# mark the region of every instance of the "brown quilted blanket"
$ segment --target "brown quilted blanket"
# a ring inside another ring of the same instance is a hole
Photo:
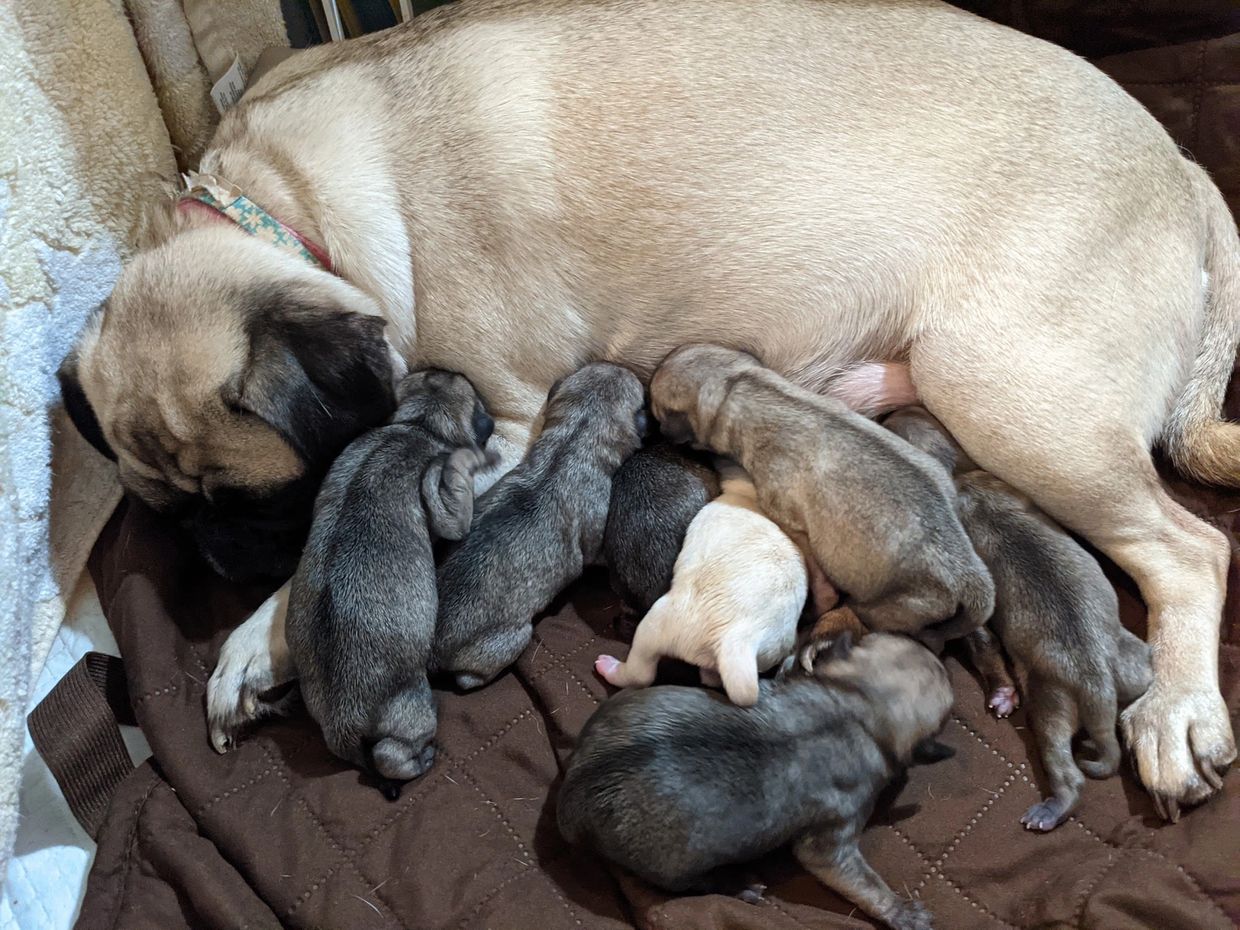
[[[391,803],[328,753],[305,715],[263,725],[237,751],[218,757],[208,744],[203,705],[206,682],[225,635],[266,593],[228,586],[210,576],[170,528],[139,507],[122,505],[95,549],[92,571],[125,660],[133,704],[157,758],[131,775],[112,800],[79,924],[82,928],[376,928],[534,930],[626,927],[752,930],[867,927],[871,924],[780,855],[760,864],[769,894],[760,906],[716,896],[670,899],[562,844],[554,824],[554,789],[576,733],[607,692],[590,670],[595,654],[615,648],[615,600],[599,576],[583,579],[538,624],[533,643],[514,670],[478,694],[442,696],[439,757],[432,772]],[[1052,928],[1202,930],[1240,925],[1240,773],[1232,773],[1222,796],[1170,826],[1160,823],[1132,775],[1087,785],[1078,814],[1049,836],[1024,832],[1017,819],[1038,795],[1042,777],[1022,715],[1001,723],[986,716],[979,687],[957,663],[949,662],[958,700],[944,739],[959,751],[949,762],[913,770],[907,784],[884,804],[865,835],[866,854],[893,886],[922,896],[943,928]],[[1131,89],[1214,174],[1236,210],[1240,205],[1240,20],[1234,0],[1142,3],[1009,1],[963,4],[1090,54]],[[1233,564],[1221,659],[1224,690],[1234,720],[1240,717],[1240,585]],[[1237,539],[1240,495],[1211,493],[1174,481],[1182,500]],[[1117,575],[1127,623],[1141,633],[1143,611],[1130,585]],[[1240,394],[1233,385],[1232,415],[1240,413]]]

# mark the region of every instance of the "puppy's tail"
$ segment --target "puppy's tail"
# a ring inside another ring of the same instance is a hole
[[[1221,420],[1222,399],[1233,369],[1240,332],[1240,239],[1233,219],[1219,191],[1200,167],[1187,163],[1203,211],[1206,230],[1204,265],[1205,315],[1201,335],[1190,377],[1177,400],[1163,430],[1162,442],[1177,468],[1187,476],[1206,483],[1240,488],[1240,424]]]
[[[725,692],[732,703],[738,706],[752,706],[758,701],[759,688],[756,652],[752,644],[742,642],[738,643],[724,642],[718,656],[719,674]]]
[[[1078,766],[1088,777],[1097,779],[1111,777],[1117,772],[1121,756],[1116,730],[1118,710],[1115,692],[1109,687],[1098,691],[1092,690],[1092,686],[1087,685],[1087,690],[1082,696],[1081,721],[1098,754],[1097,760],[1077,759]]]

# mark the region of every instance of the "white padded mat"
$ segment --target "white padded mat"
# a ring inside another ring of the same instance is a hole
[[[21,777],[20,826],[0,901],[0,930],[69,930],[76,919],[96,845],[73,818],[58,786],[36,752],[27,731]],[[53,643],[44,668],[35,687],[31,707],[40,701],[61,677],[89,650],[117,655],[116,641],[108,628],[89,577],[85,574],[72,606]],[[138,762],[150,755],[149,747],[137,728],[121,727],[130,755]]]

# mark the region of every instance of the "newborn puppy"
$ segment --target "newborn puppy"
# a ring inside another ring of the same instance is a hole
[[[753,478],[761,509],[790,534],[804,534],[819,565],[834,584],[850,596],[849,605],[869,630],[913,633],[933,649],[982,625],[992,612],[994,589],[987,569],[975,553],[955,511],[952,481],[930,458],[833,398],[818,396],[795,385],[744,353],[707,344],[678,348],[658,367],[651,384],[652,408],[669,438],[695,442],[736,459]]]
[[[701,667],[704,683],[722,684],[731,702],[744,706],[752,705],[759,697],[758,673],[776,665],[795,649],[797,625],[806,601],[808,584],[805,559],[799,547],[759,509],[753,484],[737,465],[720,463],[722,494],[704,506],[690,524],[675,566],[671,589],[654,604],[637,628],[627,660],[622,663],[606,654],[596,660],[597,673],[615,687],[648,686],[654,681],[661,656],[677,658]]]
[[[704,689],[664,686],[622,693],[605,702],[586,724],[568,764],[558,803],[558,828],[569,842],[587,845],[651,883],[674,892],[711,890],[715,870],[757,858],[789,842],[802,865],[825,884],[871,916],[898,930],[929,930],[930,916],[919,903],[898,897],[864,860],[856,842],[882,789],[911,762],[947,757],[951,750],[934,741],[949,713],[953,696],[942,664],[925,648],[906,637],[874,633],[854,645],[846,632],[810,660],[810,673],[791,656],[773,681],[761,681],[761,698],[753,708],[737,707]]]
[[[659,441],[633,454],[616,472],[604,537],[603,558],[609,569],[611,586],[631,611],[643,615],[671,586],[674,567],[691,521],[706,504],[720,493],[719,479],[714,469],[699,457],[689,454],[665,441]]]
[[[433,762],[436,710],[426,675],[437,611],[432,538],[459,539],[469,530],[473,511],[473,475],[488,461],[483,450],[494,424],[466,377],[434,369],[410,373],[398,387],[398,408],[389,424],[369,431],[349,445],[333,464],[316,499],[311,534],[291,584],[285,634],[307,708],[322,728],[327,745],[337,756],[389,779],[406,780],[424,773]]]
[[[642,383],[628,370],[605,362],[587,365],[554,386],[548,399],[542,432],[525,459],[480,498],[472,532],[443,560],[438,573],[439,609],[432,668],[454,675],[459,688],[482,686],[515,660],[531,638],[532,619],[600,553],[615,473],[623,461],[640,447],[646,424]]]
[[[1052,792],[1050,797],[1030,808],[1022,818],[1028,828],[1047,831],[1061,823],[1077,803],[1085,774],[1099,779],[1115,774],[1121,757],[1116,731],[1118,709],[1142,695],[1153,679],[1148,645],[1120,625],[1116,594],[1095,559],[1066,532],[1014,489],[973,465],[938,421],[920,407],[894,413],[885,423],[891,430],[930,451],[949,469],[955,468],[961,518],[980,555],[989,567],[996,585],[996,607],[989,624],[1013,661]],[[965,641],[990,693],[989,705],[1002,715],[1015,706],[1015,692],[994,639],[984,628]],[[1097,758],[1074,760],[1072,738],[1083,727]]]

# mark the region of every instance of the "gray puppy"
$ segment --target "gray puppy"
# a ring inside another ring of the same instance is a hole
[[[439,605],[432,669],[454,675],[458,686],[467,689],[483,685],[514,661],[530,640],[533,618],[600,554],[615,472],[641,444],[646,424],[642,384],[631,371],[608,363],[591,363],[561,381],[549,393],[542,432],[523,461],[479,498],[473,530],[442,562],[438,573]]]
[[[736,707],[719,694],[700,688],[665,686],[623,692],[605,702],[583,727],[558,797],[558,824],[567,841],[587,845],[651,883],[674,892],[711,890],[719,869],[757,858],[790,842],[800,863],[826,885],[875,918],[899,930],[928,930],[931,918],[919,902],[899,898],[863,858],[857,841],[881,790],[911,762],[944,759],[952,750],[934,741],[949,713],[953,696],[945,670],[931,652],[908,637],[872,633],[853,647],[850,633],[844,633],[821,650],[787,660],[775,679],[760,682],[761,695],[754,707]]]
[[[455,373],[427,370],[409,374],[398,387],[398,407],[390,423],[365,433],[346,448],[331,467],[316,500],[310,536],[292,582],[285,634],[307,708],[322,728],[327,745],[337,756],[389,779],[404,780],[423,774],[433,762],[436,709],[426,675],[437,611],[432,538],[459,539],[469,530],[473,512],[473,475],[489,461],[483,450],[494,425],[467,378]]]
[[[922,408],[906,408],[885,420],[886,427],[936,457],[955,476],[960,516],[978,552],[990,568],[996,587],[996,608],[990,622],[999,642],[984,628],[965,640],[972,658],[983,678],[991,707],[1002,717],[1016,706],[1016,690],[1006,670],[999,643],[1012,659],[1052,793],[1021,817],[1028,829],[1047,831],[1061,823],[1076,805],[1085,775],[1102,779],[1116,773],[1121,756],[1116,731],[1118,709],[1142,695],[1153,680],[1149,646],[1120,625],[1116,593],[1094,558],[1066,532],[1017,491],[990,474],[976,468],[938,421]],[[1097,758],[1074,759],[1071,740],[1083,727]]]
[[[974,551],[955,511],[952,483],[932,459],[836,400],[798,387],[743,352],[710,345],[692,345],[676,350],[660,365],[651,383],[652,408],[668,438],[695,442],[737,460],[753,478],[762,510],[790,534],[803,534],[823,573],[851,598],[848,605],[870,630],[911,633],[937,651],[946,640],[967,634],[985,622],[993,608],[993,585],[988,571]]]
[[[674,566],[683,544],[688,526],[703,507],[720,493],[720,480],[714,469],[699,457],[686,452],[662,439],[634,453],[615,474],[603,545],[603,559],[609,570],[611,586],[631,611],[643,615],[671,586]]]

